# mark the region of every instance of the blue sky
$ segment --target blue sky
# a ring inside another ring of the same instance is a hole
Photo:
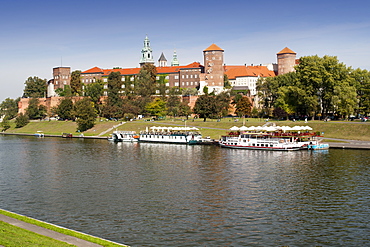
[[[348,66],[370,70],[370,1],[347,1],[335,0],[305,1],[260,1],[238,0],[221,1],[217,0],[190,1],[137,1],[99,0],[81,1],[77,0],[49,1],[0,0],[2,12],[0,16],[0,102],[9,97],[15,99],[23,94],[24,83],[30,75],[51,80],[53,67],[68,66],[73,70],[86,70],[95,66],[103,68],[122,67],[138,67],[144,38],[147,33],[151,43],[154,57],[157,61],[162,51],[170,62],[174,50],[176,49],[180,64],[185,65],[195,61],[203,63],[202,51],[213,43],[225,50],[224,56],[226,64],[233,65],[275,63],[277,53],[286,46],[297,53],[297,57],[312,55],[328,55],[337,56],[339,60]]]

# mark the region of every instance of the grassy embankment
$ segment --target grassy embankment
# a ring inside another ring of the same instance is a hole
[[[180,119],[170,119],[157,121],[153,122],[141,120],[126,123],[117,128],[119,130],[136,131],[138,132],[152,126],[186,126],[192,126],[200,128],[203,136],[209,136],[214,139],[219,139],[221,135],[225,134],[227,130],[233,126],[241,127],[243,124],[241,119],[236,122],[230,118],[225,118],[219,121],[207,119],[207,121],[203,123],[203,119],[190,120],[184,121]],[[271,121],[280,126],[285,125],[289,126],[300,125],[307,125],[313,128],[314,131],[318,131],[324,133],[324,137],[331,138],[336,138],[354,140],[370,141],[370,122],[361,123],[357,122],[340,122],[332,121],[328,122],[318,121],[309,121],[307,124],[302,121],[293,122],[291,121]],[[14,123],[12,123],[12,127],[5,132],[10,133],[19,133],[32,134],[42,130],[45,134],[60,135],[63,133],[71,133],[74,135],[80,135],[76,131],[77,126],[75,122],[69,121],[53,121],[49,122],[45,121],[30,122],[27,126],[18,129],[14,128]],[[86,136],[97,136],[97,135],[119,123],[115,121],[105,121],[101,122],[97,121],[96,125],[91,129],[82,133]],[[247,119],[245,123],[246,126],[257,126],[265,124],[264,119]],[[110,132],[102,136],[108,136]]]
[[[0,221],[0,245],[7,246],[55,246],[59,247],[70,246],[75,246],[32,232],[10,224],[6,223]],[[71,230],[63,228],[40,221],[31,218],[6,211],[0,209],[0,214],[2,214],[22,221],[55,231],[64,234],[72,236],[94,243],[110,247],[123,246],[118,244],[88,235]]]

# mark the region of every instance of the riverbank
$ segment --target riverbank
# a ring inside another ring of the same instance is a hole
[[[120,246],[128,246],[79,232],[61,227],[48,223],[1,209],[0,210],[0,222],[5,222],[7,228],[5,229],[13,234],[12,238],[7,238],[0,236],[0,244],[5,246],[10,245],[15,246],[21,244],[24,238],[24,243],[31,243],[38,245],[38,243],[49,243],[60,246],[68,246],[62,243],[65,243],[83,247],[92,246],[90,247],[105,246],[113,247]],[[29,234],[29,231],[36,234]],[[41,237],[37,235],[42,235]],[[16,241],[16,243],[12,242]]]

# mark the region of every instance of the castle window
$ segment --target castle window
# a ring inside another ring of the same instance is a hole
[[[179,79],[179,77],[180,76],[176,75],[175,74],[174,79]]]
[[[179,82],[175,82],[174,84],[175,86],[179,86]]]
[[[125,81],[125,78],[123,77],[122,76],[121,81]]]

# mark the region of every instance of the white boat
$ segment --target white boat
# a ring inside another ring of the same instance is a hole
[[[304,149],[325,149],[330,148],[328,144],[321,143],[315,134],[309,132],[307,131],[313,129],[307,126],[297,126],[293,127],[281,126],[283,127],[275,126],[269,126],[265,127],[259,126],[261,127],[245,127],[239,128],[235,127],[231,128],[232,132],[222,137],[219,143],[221,147],[240,149],[266,150],[277,151],[296,151]]]
[[[45,136],[43,132],[44,131],[36,131],[38,132],[34,134],[34,136],[39,137],[44,137]]]
[[[108,140],[116,142],[137,142],[139,137],[139,135],[137,135],[135,131],[114,131],[108,139]]]
[[[158,127],[152,126],[149,131],[148,129],[140,133],[139,141],[142,142],[168,143],[179,144],[199,144],[202,139],[201,135],[198,128],[192,127]]]

